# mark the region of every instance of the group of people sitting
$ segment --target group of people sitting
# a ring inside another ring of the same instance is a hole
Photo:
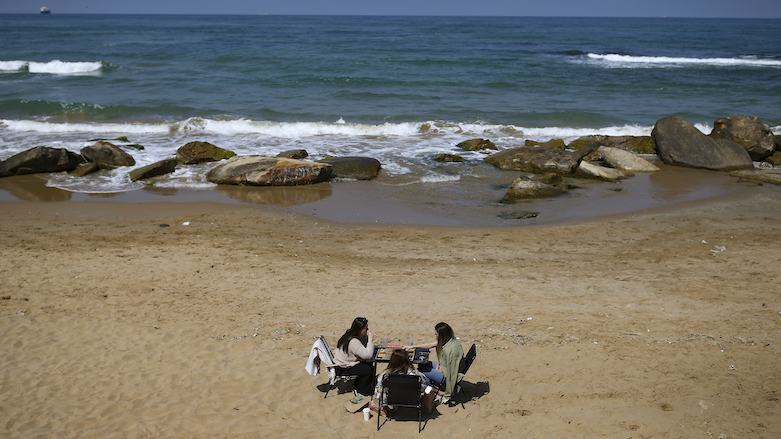
[[[423,402],[424,412],[429,409],[434,398],[439,397],[443,403],[448,403],[463,370],[464,352],[459,340],[447,323],[441,322],[435,325],[436,341],[415,345],[407,345],[393,351],[389,360],[388,367],[375,380],[373,368],[370,362],[374,354],[375,346],[373,342],[374,336],[368,327],[368,319],[359,316],[353,322],[351,326],[338,341],[334,356],[336,363],[347,363],[344,367],[348,369],[350,374],[357,376],[354,385],[355,392],[363,396],[375,395],[369,406],[373,411],[380,411],[381,388],[383,376],[390,374],[419,375],[422,390],[430,386],[435,387],[440,390],[426,394]],[[418,365],[416,370],[407,353],[416,349],[436,349],[438,362],[426,362]]]

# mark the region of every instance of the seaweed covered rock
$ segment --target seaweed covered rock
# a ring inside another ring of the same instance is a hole
[[[176,157],[179,164],[197,164],[207,162],[213,162],[228,159],[236,155],[234,152],[220,148],[208,142],[194,141],[186,144],[177,150]]]
[[[332,168],[330,164],[291,159],[260,156],[236,156],[220,164],[207,173],[206,180],[218,184],[270,186],[297,185],[309,184],[324,181],[331,177]]]
[[[75,169],[82,161],[82,157],[63,148],[51,148],[43,146],[38,146],[17,154],[0,163],[0,177],[29,174],[68,171]]]
[[[276,157],[285,158],[298,159],[300,160],[305,158],[309,155],[307,151],[303,149],[298,149],[294,150],[289,150],[278,153]]]
[[[464,141],[457,144],[457,146],[465,150],[470,151],[497,150],[498,150],[494,143],[487,139],[476,138]]]
[[[527,139],[525,142],[525,146],[530,146],[551,147],[563,149],[567,147],[563,139],[552,139],[546,142],[540,142],[532,140]]]
[[[597,142],[601,145],[641,154],[656,154],[656,147],[653,139],[649,136],[617,136],[595,135],[583,136],[571,142],[568,146],[568,148],[577,150]]]

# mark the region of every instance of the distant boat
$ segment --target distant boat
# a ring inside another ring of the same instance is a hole
[[[51,14],[51,12],[49,8],[44,6],[45,7],[41,7],[40,12],[42,14]]]

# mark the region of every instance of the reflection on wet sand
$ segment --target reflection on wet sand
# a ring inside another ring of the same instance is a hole
[[[285,207],[296,206],[315,202],[326,198],[332,196],[332,185],[329,183],[320,183],[320,184],[296,186],[281,186],[265,187],[245,186],[217,185],[217,191],[226,196],[239,201],[253,204],[270,205],[280,207]]]
[[[71,192],[56,188],[46,186],[48,179],[48,174],[33,174],[27,175],[15,176],[0,178],[0,200],[5,201],[22,201],[45,202],[68,201],[71,199]]]

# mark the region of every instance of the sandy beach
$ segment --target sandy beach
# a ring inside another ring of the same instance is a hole
[[[0,436],[7,438],[220,438],[290,437],[761,438],[781,438],[781,304],[779,290],[781,243],[781,193],[776,188],[757,187],[745,194],[559,226],[490,229],[391,225],[346,225],[303,214],[229,203],[0,202],[2,300],[0,307]],[[442,320],[452,325],[466,350],[474,342],[479,356],[465,378],[465,403],[438,407],[418,436],[416,422],[388,421],[378,433],[375,424],[343,409],[352,394],[333,391],[323,399],[326,375],[311,377],[303,370],[313,342],[322,333],[333,346],[355,316],[366,316],[375,335],[400,342],[433,340],[433,325]]]

